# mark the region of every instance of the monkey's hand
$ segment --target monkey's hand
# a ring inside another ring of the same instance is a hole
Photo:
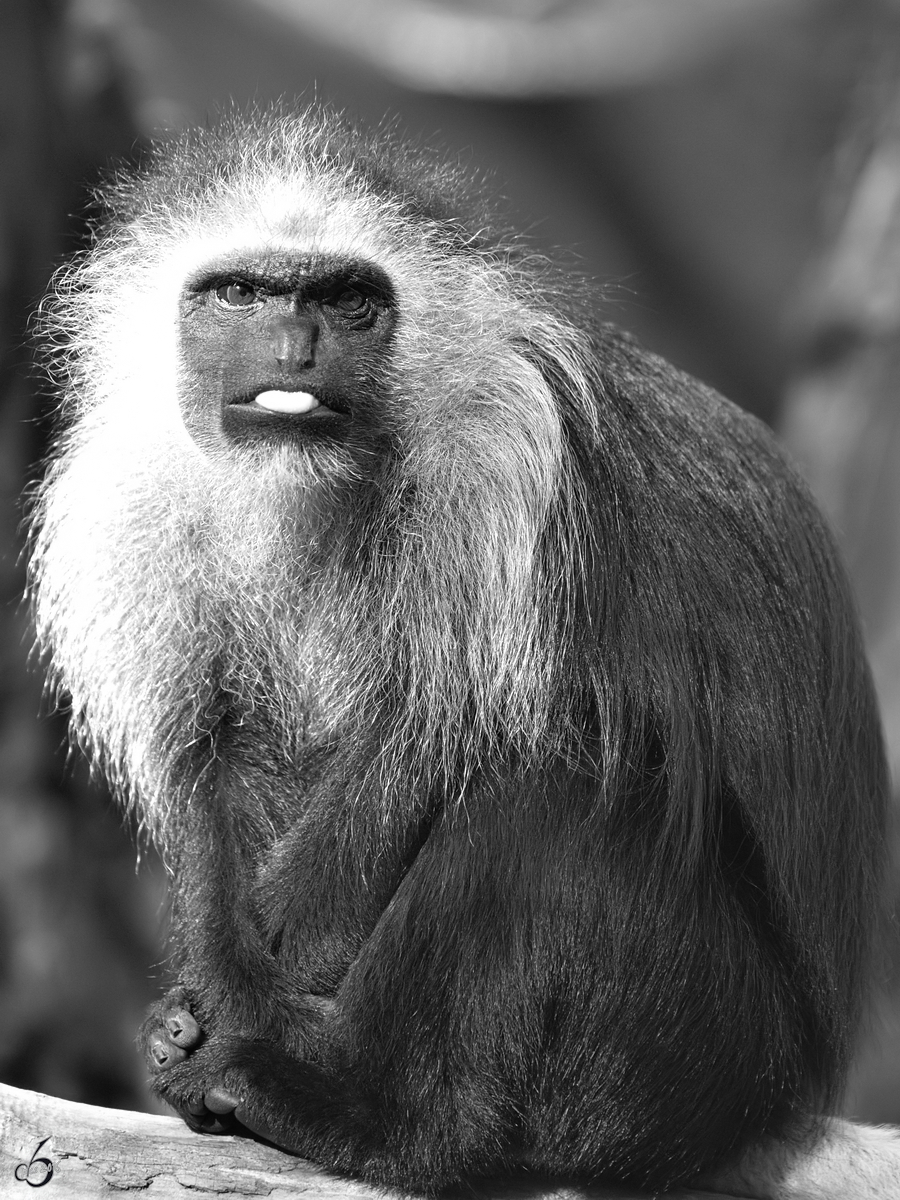
[[[151,1007],[138,1035],[138,1042],[148,1067],[154,1077],[153,1090],[175,1108],[191,1127],[204,1132],[229,1132],[234,1124],[231,1113],[235,1105],[219,1099],[216,1094],[221,1088],[198,1089],[196,1079],[186,1088],[178,1086],[178,1077],[185,1072],[173,1071],[206,1041],[204,1031],[192,1011],[192,1004],[185,990],[176,986]]]
[[[290,1095],[303,1107],[301,1098],[309,1087],[318,1104],[322,1070],[303,1060],[314,1046],[315,1038],[335,1006],[332,998],[305,993],[297,1007],[295,1034],[303,1027],[305,1034],[287,1045],[283,1038],[270,1042],[258,1037],[247,1038],[219,1028],[203,1028],[194,1014],[195,1006],[183,988],[174,988],[151,1008],[138,1039],[153,1078],[152,1091],[176,1110],[190,1127],[204,1133],[249,1132],[291,1152],[301,1148],[284,1100]]]
[[[203,1041],[203,1032],[200,1025],[192,1013],[190,1001],[182,988],[174,988],[151,1007],[138,1035],[138,1043],[149,1069],[156,1074],[183,1061]]]
[[[333,1088],[321,1066],[293,1058],[282,1045],[258,1040],[214,1035],[207,1037],[186,1059],[158,1071],[153,1082],[153,1092],[174,1108],[190,1127],[204,1133],[250,1133],[292,1153],[307,1153],[309,1148],[303,1132],[304,1118],[313,1119],[328,1101]]]

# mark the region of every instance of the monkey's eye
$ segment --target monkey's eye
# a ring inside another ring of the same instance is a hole
[[[215,290],[215,295],[218,302],[229,308],[246,307],[257,304],[260,299],[259,293],[250,285],[237,279],[219,285]]]
[[[344,288],[338,290],[329,297],[327,303],[344,313],[356,315],[361,313],[369,306],[369,298],[361,292],[353,288]]]

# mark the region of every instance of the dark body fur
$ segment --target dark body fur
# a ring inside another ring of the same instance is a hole
[[[42,512],[35,571],[39,624],[86,737],[160,837],[175,875],[180,984],[148,1021],[146,1038],[175,1007],[190,1009],[204,1033],[187,1058],[157,1075],[156,1089],[202,1128],[202,1098],[219,1086],[238,1097],[237,1118],[311,1160],[369,1179],[421,1190],[520,1168],[575,1178],[612,1177],[660,1188],[684,1182],[729,1162],[761,1138],[805,1132],[838,1094],[859,1009],[878,873],[885,781],[877,717],[851,602],[829,536],[804,489],[761,424],[606,326],[585,333],[565,360],[536,338],[542,304],[570,329],[579,322],[539,294],[525,264],[509,266],[537,323],[506,333],[509,348],[551,395],[561,464],[534,530],[519,615],[531,611],[535,632],[516,650],[513,625],[489,607],[510,581],[513,559],[491,576],[480,523],[502,532],[501,511],[478,511],[495,482],[457,426],[423,418],[462,476],[452,506],[411,469],[422,419],[398,403],[404,384],[387,372],[345,461],[299,483],[315,532],[294,537],[296,588],[271,618],[274,628],[311,619],[309,689],[286,718],[277,637],[252,642],[251,619],[193,581],[184,547],[171,565],[171,590],[256,654],[245,675],[212,640],[193,674],[160,680],[131,723],[106,714],[85,649],[99,634],[55,615],[64,599],[53,562],[67,525],[51,508],[72,451],[64,448]],[[382,203],[394,196],[410,228],[425,229],[443,262],[496,256],[432,201],[441,182],[413,191],[416,165],[380,180],[360,143],[330,131],[327,155]],[[345,678],[357,686],[353,708],[317,709],[322,679],[336,692]],[[197,187],[179,159],[145,194]],[[141,732],[145,779],[126,759],[136,727]],[[170,635],[191,659],[185,616]],[[104,562],[114,589],[125,568]],[[222,157],[223,178],[246,170]]]

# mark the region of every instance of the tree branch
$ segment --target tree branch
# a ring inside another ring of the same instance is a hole
[[[105,1108],[66,1101],[0,1084],[0,1197],[4,1200],[33,1195],[32,1189],[46,1187],[48,1200],[54,1196],[67,1200],[88,1200],[99,1197],[152,1196],[154,1200],[221,1200],[228,1197],[265,1197],[269,1200],[284,1200],[302,1195],[308,1200],[385,1200],[385,1190],[334,1176],[308,1163],[245,1137],[200,1135],[191,1131],[180,1119]],[[649,1194],[630,1189],[561,1187],[538,1180],[522,1180],[467,1189],[468,1200],[640,1200]],[[715,1192],[685,1191],[668,1194],[667,1200],[729,1200]]]

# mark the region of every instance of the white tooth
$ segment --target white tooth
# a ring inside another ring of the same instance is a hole
[[[292,414],[308,412],[318,407],[320,402],[314,395],[306,392],[291,392],[276,390],[261,391],[255,398],[255,403],[269,411]]]

